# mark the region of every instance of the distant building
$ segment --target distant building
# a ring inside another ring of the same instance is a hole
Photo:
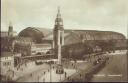
[[[2,53],[4,51],[12,52],[13,50],[12,46],[14,38],[16,37],[16,33],[17,32],[13,31],[13,26],[10,24],[8,28],[8,31],[1,31],[1,37],[0,35],[1,41],[2,44],[1,45],[1,49]]]
[[[13,42],[11,38],[7,37],[1,37],[1,49],[2,53],[4,51],[12,51],[12,42]]]
[[[7,37],[8,36],[8,32],[6,31],[1,31],[1,37]]]
[[[14,37],[18,34],[13,30],[13,27],[11,23],[10,22],[8,29],[8,31],[1,31],[1,38],[6,37]]]
[[[0,32],[1,34],[1,38],[4,37],[9,37],[9,32],[7,31],[2,31]],[[14,30],[13,32],[13,36],[14,38],[17,34]]]
[[[11,23],[9,26],[8,33],[9,38],[10,37],[13,37],[13,27]]]

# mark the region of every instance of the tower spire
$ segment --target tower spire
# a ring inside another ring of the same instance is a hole
[[[60,7],[58,6],[57,16],[55,20],[55,26],[57,26],[56,29],[58,28],[59,29],[63,29],[63,19],[61,17],[60,11]]]
[[[58,13],[60,13],[60,6],[58,6]]]
[[[58,8],[57,18],[61,18],[60,9],[59,5]]]
[[[10,26],[12,26],[12,22],[10,20],[9,25]]]
[[[11,20],[9,23],[8,34],[8,36],[11,37],[13,36],[13,26]]]

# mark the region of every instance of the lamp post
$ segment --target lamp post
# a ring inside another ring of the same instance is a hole
[[[61,73],[60,75],[60,83],[61,81]]]
[[[72,53],[72,49],[69,49],[69,59],[71,59]]]
[[[52,82],[52,77],[51,66],[51,62],[50,64],[50,82]]]
[[[52,82],[52,77],[51,66],[51,53],[50,55],[50,82]]]

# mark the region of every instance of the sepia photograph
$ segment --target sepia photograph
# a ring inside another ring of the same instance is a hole
[[[0,82],[45,82],[90,82],[128,82],[128,10],[128,0],[1,0],[1,34],[0,38],[1,42],[0,69]]]

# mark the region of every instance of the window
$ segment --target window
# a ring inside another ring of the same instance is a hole
[[[60,43],[62,46],[62,36],[60,36]]]
[[[37,51],[32,51],[32,53],[35,53]]]
[[[7,57],[5,57],[5,60],[9,58]]]
[[[7,66],[11,65],[10,64],[10,62],[7,62]]]
[[[3,62],[3,66],[7,66],[11,65],[11,62]]]
[[[3,66],[6,66],[6,62],[3,62]]]

